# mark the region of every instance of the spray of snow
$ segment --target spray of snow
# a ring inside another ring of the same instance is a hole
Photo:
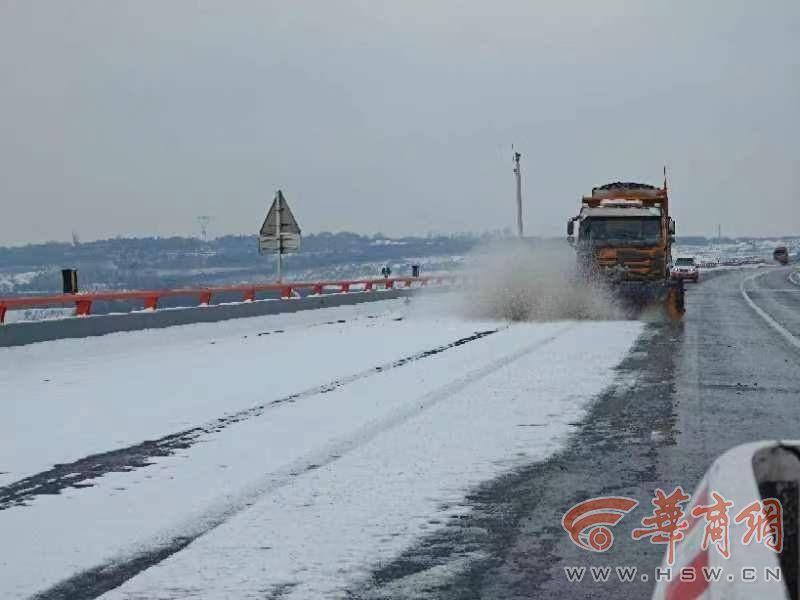
[[[517,240],[496,242],[480,247],[470,258],[463,274],[470,279],[466,291],[461,296],[457,310],[464,317],[470,319],[497,319],[517,321],[594,320],[612,320],[625,318],[625,312],[605,285],[577,276],[574,251],[565,242]]]

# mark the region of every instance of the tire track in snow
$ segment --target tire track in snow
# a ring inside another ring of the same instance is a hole
[[[260,416],[269,409],[282,404],[296,402],[309,397],[330,392],[368,377],[418,361],[483,338],[505,328],[480,331],[444,345],[429,349],[346,376],[312,388],[220,417],[204,424],[164,436],[155,440],[148,440],[134,445],[84,457],[70,463],[56,464],[50,469],[0,487],[0,511],[27,504],[37,496],[58,494],[65,489],[91,487],[95,480],[109,473],[128,472],[151,465],[154,458],[170,456],[197,443],[201,437],[219,432],[237,423]]]
[[[202,536],[212,531],[239,513],[250,507],[263,496],[289,484],[298,475],[332,464],[344,455],[367,443],[382,433],[407,421],[438,403],[460,392],[470,385],[540,349],[575,327],[568,325],[550,335],[481,367],[400,407],[385,417],[361,428],[344,439],[335,440],[289,465],[280,471],[267,474],[260,482],[240,493],[237,497],[211,509],[202,516],[162,534],[135,552],[116,557],[103,564],[80,572],[33,596],[31,600],[93,600],[118,587],[142,572],[157,565],[185,548]],[[442,349],[454,347],[499,331],[499,329],[482,332],[447,345]],[[429,356],[434,351],[419,354]],[[410,360],[401,359],[405,365]]]

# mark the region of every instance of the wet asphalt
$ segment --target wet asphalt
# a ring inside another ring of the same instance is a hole
[[[649,598],[653,591],[652,572],[662,561],[664,547],[630,539],[630,532],[649,511],[655,488],[671,491],[677,484],[692,492],[709,465],[719,454],[740,443],[771,438],[800,439],[800,350],[775,331],[747,303],[741,291],[742,285],[752,300],[786,330],[800,337],[800,288],[788,281],[789,268],[711,272],[697,284],[687,284],[687,315],[678,323],[652,322],[618,370],[617,383],[598,397],[565,449],[544,463],[531,465],[474,490],[469,499],[474,511],[454,520],[391,563],[379,567],[368,580],[350,590],[350,598],[505,599],[568,597],[574,600],[585,598]],[[630,496],[641,505],[615,528],[614,546],[604,554],[591,553],[574,546],[561,527],[561,516],[574,504],[595,496]],[[564,573],[565,566],[636,566],[637,580],[627,583],[568,582]]]

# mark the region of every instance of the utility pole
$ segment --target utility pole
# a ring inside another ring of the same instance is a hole
[[[517,218],[518,237],[523,237],[522,199],[521,192],[521,176],[520,163],[521,153],[514,151],[513,158],[515,166],[513,170],[516,181],[516,196]],[[512,146],[512,152],[513,150],[513,144]]]

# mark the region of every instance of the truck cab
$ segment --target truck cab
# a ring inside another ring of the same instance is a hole
[[[584,265],[615,279],[630,281],[659,281],[669,278],[668,266],[671,262],[671,243],[674,232],[674,223],[668,214],[668,202],[666,190],[644,184],[628,183],[615,183],[592,189],[592,195],[583,198],[580,213],[568,221],[568,235]],[[573,238],[577,222],[577,239]]]
[[[670,215],[666,181],[662,189],[647,184],[616,182],[593,188],[591,195],[582,198],[580,212],[567,223],[568,241],[575,247],[578,272],[585,277],[611,285],[623,303],[637,310],[650,305],[662,303],[671,319],[679,319],[685,311],[683,280],[671,280],[669,269],[672,262],[671,249],[675,231],[675,224]]]

